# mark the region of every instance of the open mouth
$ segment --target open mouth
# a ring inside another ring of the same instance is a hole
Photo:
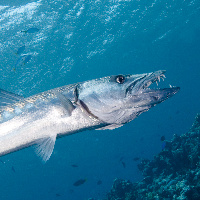
[[[164,90],[168,91],[168,95],[166,96],[171,96],[178,92],[180,89],[180,87],[174,87],[170,85],[170,88],[166,88],[162,89],[158,88],[152,88],[154,89],[149,88],[151,84],[152,86],[153,82],[154,84],[155,82],[158,87],[158,83],[162,80],[164,81],[165,77],[166,78],[164,74],[167,71],[165,70],[161,70],[147,74],[131,83],[126,90],[126,94],[128,93],[139,92],[143,93],[153,91],[164,91]]]

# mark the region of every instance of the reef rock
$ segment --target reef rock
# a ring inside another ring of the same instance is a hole
[[[174,134],[172,141],[165,141],[166,143],[165,147],[159,154],[155,156],[153,160],[143,159],[138,166],[144,177],[143,180],[135,183],[125,180],[115,179],[111,191],[107,195],[106,200],[146,200],[155,199],[170,200],[174,199],[187,200],[200,200],[200,114],[197,114],[195,121],[188,133],[184,134],[180,136]]]

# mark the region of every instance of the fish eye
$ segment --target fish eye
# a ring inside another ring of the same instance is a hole
[[[118,75],[115,79],[117,83],[121,84],[124,83],[125,79],[126,78],[122,75]]]

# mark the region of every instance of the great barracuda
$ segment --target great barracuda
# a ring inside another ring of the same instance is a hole
[[[169,98],[179,91],[180,87],[173,87],[161,89],[150,89],[149,86],[153,83],[165,78],[163,69],[155,72],[135,75],[124,75],[110,76],[106,77],[65,86],[46,91],[27,98],[22,97],[13,93],[4,90],[0,90],[0,156],[34,145],[35,145],[37,154],[45,161],[49,159],[53,151],[56,138],[90,129],[115,129],[131,121],[144,112]]]

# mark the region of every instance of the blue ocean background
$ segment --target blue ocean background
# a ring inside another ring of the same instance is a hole
[[[165,81],[160,83],[158,87],[181,86],[180,92],[170,99],[143,114],[132,122],[112,131],[87,131],[62,138],[57,140],[53,154],[47,163],[43,164],[31,147],[0,158],[0,200],[38,199],[85,200],[91,197],[99,199],[104,197],[111,188],[114,178],[128,179],[133,182],[143,179],[137,167],[138,161],[132,161],[135,157],[152,159],[154,155],[161,151],[162,147],[161,136],[169,140],[176,134],[180,135],[188,131],[194,120],[196,113],[200,111],[200,19],[200,4],[198,0],[179,0],[175,1],[147,0],[142,1],[138,0],[46,0],[0,0],[0,88],[19,94],[25,97],[60,86],[110,75],[125,74],[134,74],[150,72],[162,69],[167,70]],[[19,56],[15,54],[22,45],[26,46],[23,53],[30,54],[32,59],[24,65],[15,66]],[[88,179],[85,183],[76,188],[73,183],[79,179]],[[20,31],[38,27],[38,32],[28,34]],[[96,184],[100,179],[103,184]],[[74,169],[73,164],[79,166]],[[124,167],[121,161],[125,163]]]

